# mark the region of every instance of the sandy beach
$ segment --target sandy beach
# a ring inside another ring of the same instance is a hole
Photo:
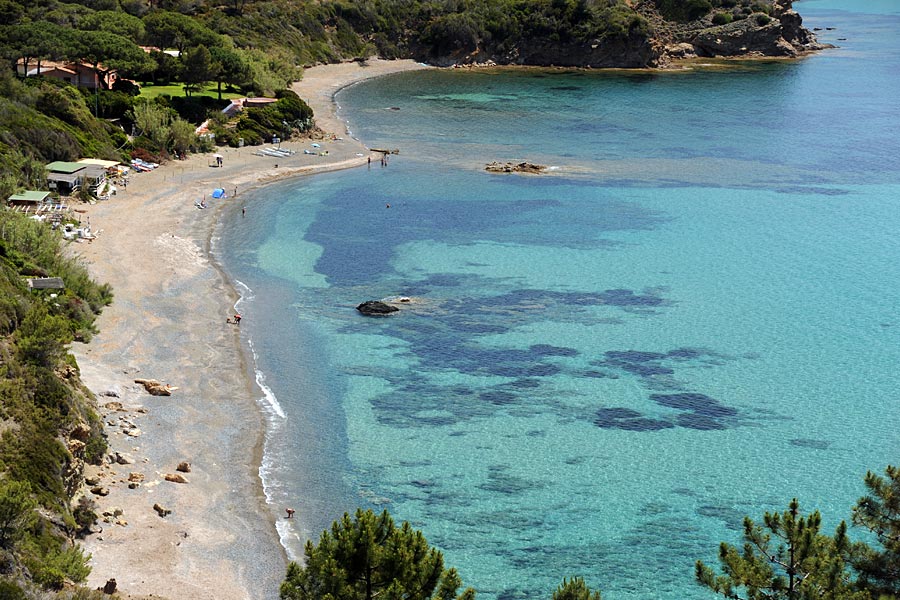
[[[341,139],[318,140],[326,156],[304,155],[308,139],[282,144],[298,151],[287,159],[253,155],[255,148],[220,149],[224,165],[216,168],[211,155],[194,155],[183,161],[173,161],[152,172],[131,175],[128,185],[109,201],[77,207],[99,237],[73,246],[97,281],[111,283],[116,297],[98,320],[99,334],[88,344],[73,347],[85,383],[97,396],[115,461],[86,473],[107,495],[86,492],[108,516],[100,519],[100,531],[82,542],[92,555],[89,587],[99,587],[114,577],[121,592],[134,596],[203,599],[275,598],[287,561],[276,536],[275,520],[285,518],[284,507],[267,507],[258,472],[266,426],[258,402],[261,395],[252,378],[238,326],[226,323],[238,298],[230,282],[210,256],[210,239],[217,220],[239,216],[243,193],[277,179],[364,165],[371,153],[348,135],[346,124],[337,117],[333,97],[338,90],[359,80],[422,67],[412,61],[371,60],[367,64],[351,63],[310,68],[293,89],[314,108],[317,126]],[[151,396],[134,379],[154,379],[178,388],[169,396]],[[191,463],[183,484],[165,480],[182,461]],[[229,198],[213,201],[211,191],[224,187]],[[210,208],[200,210],[194,205],[205,196]],[[155,504],[172,512],[163,517],[153,508]]]

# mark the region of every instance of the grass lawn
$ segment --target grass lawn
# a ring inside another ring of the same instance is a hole
[[[175,97],[181,97],[185,96],[182,84],[173,84],[164,86],[148,84],[142,84],[140,96],[145,98],[152,99],[162,95],[169,95]],[[215,84],[211,84],[202,91],[195,92],[192,96],[208,96],[214,98],[218,97]],[[222,96],[223,100],[244,97],[244,95],[237,92],[228,92],[223,88]]]

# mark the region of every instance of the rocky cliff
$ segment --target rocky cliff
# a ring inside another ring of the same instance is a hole
[[[438,56],[428,55],[426,47],[413,52],[415,58],[441,66],[492,64],[600,68],[650,68],[665,67],[680,59],[700,57],[728,57],[741,58],[770,57],[796,57],[831,46],[818,43],[813,33],[802,26],[802,18],[792,7],[792,0],[765,0],[755,3],[720,0],[720,7],[712,9],[700,18],[688,21],[668,20],[659,8],[660,0],[635,0],[629,5],[646,23],[645,27],[633,28],[623,35],[598,37],[579,41],[538,38],[527,39],[501,51],[488,40],[481,40],[476,49],[449,53]]]
[[[739,19],[733,18],[734,13],[712,12],[701,19],[687,23],[671,23],[653,16],[652,1],[642,2],[639,10],[651,19],[654,25],[655,45],[661,49],[659,64],[667,64],[673,59],[697,57],[795,57],[832,46],[819,43],[814,34],[802,25],[802,18],[792,7],[792,0],[774,0],[768,13],[762,12],[749,14]],[[727,22],[716,25],[716,15],[727,15],[717,20]]]

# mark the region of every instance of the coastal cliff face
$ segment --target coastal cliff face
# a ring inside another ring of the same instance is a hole
[[[632,22],[627,31],[614,35],[601,35],[585,40],[561,40],[555,37],[531,37],[523,40],[511,49],[498,45],[490,39],[480,39],[474,49],[459,49],[434,55],[434,47],[412,45],[412,54],[418,59],[442,66],[491,64],[599,68],[650,68],[665,67],[680,59],[699,57],[723,57],[744,58],[767,57],[795,57],[831,46],[817,42],[814,34],[802,25],[802,17],[792,8],[792,0],[772,0],[768,2],[742,3],[732,0],[719,0],[718,6],[700,17],[690,20],[674,20],[659,7],[666,0],[636,0],[629,4],[640,24]]]
[[[671,58],[679,58],[693,55],[704,57],[754,57],[761,56],[784,57],[794,57],[831,46],[818,43],[813,33],[802,26],[802,18],[792,7],[792,0],[781,0],[773,3],[771,13],[759,13],[740,20],[715,26],[705,19],[694,23],[695,27],[665,30],[665,55]]]

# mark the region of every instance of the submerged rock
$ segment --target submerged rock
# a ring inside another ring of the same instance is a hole
[[[362,303],[355,308],[364,315],[371,316],[383,316],[400,310],[396,307],[377,300],[370,300]]]

